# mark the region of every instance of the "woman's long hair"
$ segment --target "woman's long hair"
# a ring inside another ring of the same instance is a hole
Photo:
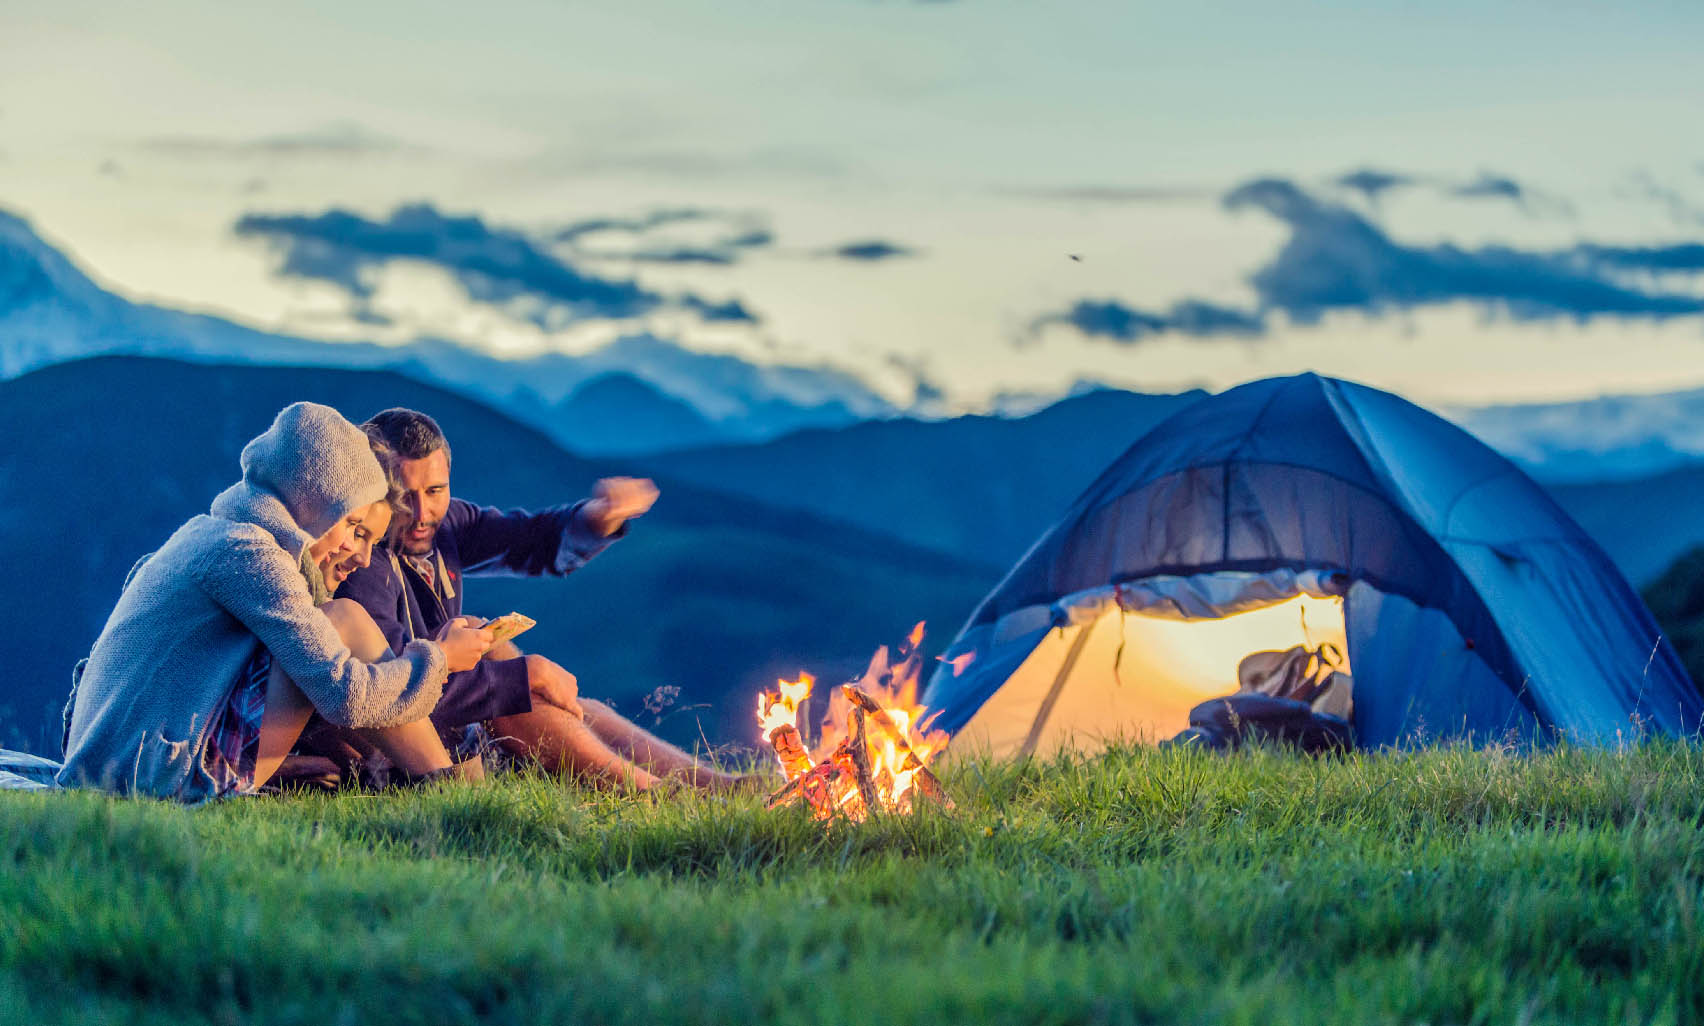
[[[369,426],[362,426],[373,453],[384,472],[387,485],[385,500],[392,510],[392,517],[385,541],[389,545],[399,536],[403,525],[411,521],[413,513],[404,500],[405,491],[400,478],[400,459],[394,449],[381,437],[376,428]]]

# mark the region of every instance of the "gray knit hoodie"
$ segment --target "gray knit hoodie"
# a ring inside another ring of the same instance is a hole
[[[349,727],[385,727],[424,718],[438,701],[448,669],[442,649],[433,642],[412,642],[393,660],[371,665],[355,659],[311,597],[300,564],[303,549],[350,511],[384,498],[385,479],[364,434],[331,408],[300,402],[282,410],[268,431],[250,442],[241,453],[242,480],[215,498],[210,513],[189,520],[134,571],[91,652],[75,697],[65,762],[59,782],[196,802],[210,797],[213,783],[202,768],[209,721],[222,707],[242,667],[262,645],[327,720]]]

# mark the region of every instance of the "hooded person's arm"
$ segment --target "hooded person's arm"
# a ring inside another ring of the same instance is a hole
[[[314,605],[296,563],[268,539],[238,539],[231,550],[211,554],[195,568],[195,579],[206,593],[256,635],[280,667],[327,720],[342,726],[364,728],[389,727],[426,718],[439,700],[447,674],[447,660],[442,648],[430,641],[409,642],[395,659],[370,664],[355,658],[324,613]]]

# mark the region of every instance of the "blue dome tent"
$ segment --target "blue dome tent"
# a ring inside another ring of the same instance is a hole
[[[958,748],[1044,755],[1062,748],[1093,749],[1116,737],[1158,741],[1184,730],[1191,706],[1238,690],[1237,665],[1249,653],[1331,641],[1347,654],[1357,741],[1369,746],[1452,739],[1492,742],[1562,737],[1600,745],[1651,734],[1693,735],[1704,721],[1704,701],[1638,597],[1605,555],[1541,488],[1508,461],[1455,426],[1390,393],[1306,373],[1250,383],[1188,407],[1150,431],[1100,476],[980,605],[949,649],[923,697]]]

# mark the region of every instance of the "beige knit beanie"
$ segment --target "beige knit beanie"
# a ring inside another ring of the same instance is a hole
[[[333,408],[300,401],[281,410],[268,430],[247,444],[240,455],[244,481],[279,498],[301,529],[314,537],[321,536],[349,512],[384,499],[388,491],[384,472],[372,453],[366,435]]]

